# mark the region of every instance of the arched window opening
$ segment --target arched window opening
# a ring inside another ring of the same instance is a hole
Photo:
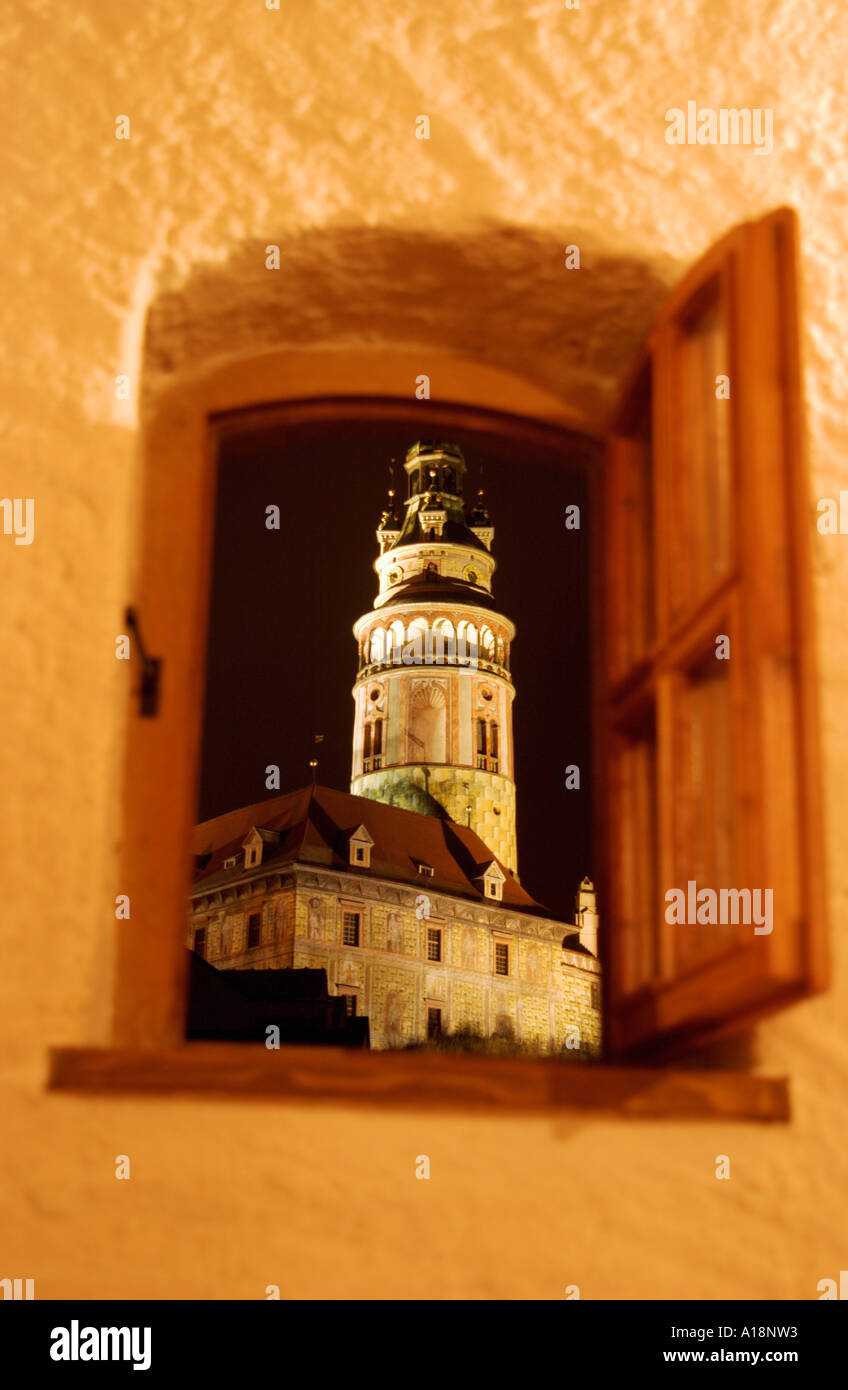
[[[437,664],[455,664],[456,658],[456,641],[454,628],[450,619],[438,619],[434,625],[433,638],[433,661]]]
[[[465,620],[460,620],[457,629],[457,663],[463,665],[473,665],[477,662],[478,652],[477,631],[475,625]]]
[[[409,625],[403,659],[404,665],[423,665],[427,660],[427,652],[429,633],[427,620],[423,618],[415,618]]]
[[[378,717],[374,722],[372,746],[373,769],[377,770],[382,767],[383,760],[382,753],[382,742],[383,720]]]
[[[384,639],[384,631],[381,627],[372,632],[370,642],[370,664],[379,664],[383,661]]]
[[[405,633],[403,623],[397,619],[391,623],[390,631],[392,635],[392,663],[399,666],[402,662],[403,649],[405,638]]]

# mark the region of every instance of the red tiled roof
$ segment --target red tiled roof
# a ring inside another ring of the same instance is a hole
[[[536,915],[551,916],[549,911],[533,899],[520,885],[474,831],[453,822],[316,785],[238,809],[197,825],[193,837],[193,854],[210,858],[194,875],[194,888],[219,886],[231,876],[224,866],[225,859],[240,852],[242,843],[252,827],[280,832],[280,847],[264,854],[262,868],[294,862],[309,863],[415,884],[423,891],[443,891],[482,901],[484,895],[474,879],[495,859],[504,873],[502,905]],[[368,869],[349,864],[347,835],[363,824],[374,841]],[[416,869],[420,861],[433,867],[433,877],[420,875]]]

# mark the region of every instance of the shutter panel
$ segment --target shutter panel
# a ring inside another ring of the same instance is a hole
[[[824,896],[810,566],[811,512],[804,462],[796,290],[797,228],[794,212],[782,210],[733,230],[695,266],[665,304],[636,366],[609,439],[604,481],[601,595],[605,632],[600,679],[607,1039],[611,1056],[650,1057],[708,1039],[825,984]],[[703,920],[676,924],[667,921],[669,890],[680,889],[690,903],[689,884],[713,891],[724,921],[710,922],[710,902],[694,897]],[[738,890],[750,890],[750,907],[767,909],[771,889],[771,933],[740,920],[748,904]]]

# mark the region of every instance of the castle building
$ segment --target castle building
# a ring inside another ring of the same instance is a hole
[[[405,457],[409,494],[400,506],[392,490],[378,529],[378,589],[373,608],[353,625],[358,652],[350,793],[315,785],[225,814],[197,826],[187,945],[218,969],[324,969],[330,994],[345,996],[347,1012],[369,1018],[371,1047],[392,1048],[459,1031],[509,1037],[549,1051],[599,1055],[601,1039],[597,916],[593,883],[582,880],[573,921],[564,924],[533,898],[518,879],[510,653],[516,627],[495,605],[492,590],[494,533],[481,494],[470,511],[464,503],[465,459],[456,445],[418,442]]]

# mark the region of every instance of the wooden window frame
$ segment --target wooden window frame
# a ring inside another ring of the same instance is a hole
[[[157,719],[139,718],[138,662],[122,664],[127,704],[120,891],[128,894],[145,931],[115,931],[115,983],[110,1041],[101,1045],[52,1048],[49,1085],[60,1090],[108,1093],[252,1094],[382,1105],[405,1104],[412,1090],[419,1109],[500,1109],[535,1112],[568,1108],[610,1111],[623,1116],[716,1116],[786,1121],[789,1112],[786,1080],[733,1073],[671,1072],[629,1067],[566,1068],[546,1061],[370,1053],[341,1057],[335,1049],[289,1048],[277,1055],[236,1045],[185,1042],[187,953],[182,949],[201,737],[218,446],[228,422],[281,422],[349,417],[406,424],[410,416],[409,383],[420,369],[420,353],[391,348],[305,351],[276,349],[188,372],[144,403],[142,520],[129,597],[140,615],[149,651],[163,659]],[[520,450],[530,444],[559,451],[588,473],[593,557],[606,539],[602,530],[600,436],[594,420],[518,374],[433,348],[427,361],[443,382],[442,398],[429,413],[440,430],[496,431]],[[599,644],[603,624],[596,564],[590,597],[596,641],[593,656],[593,704],[601,695]],[[603,789],[605,772],[601,760],[592,775]],[[597,738],[594,757],[605,757],[604,741]],[[602,864],[605,840],[595,840]]]

